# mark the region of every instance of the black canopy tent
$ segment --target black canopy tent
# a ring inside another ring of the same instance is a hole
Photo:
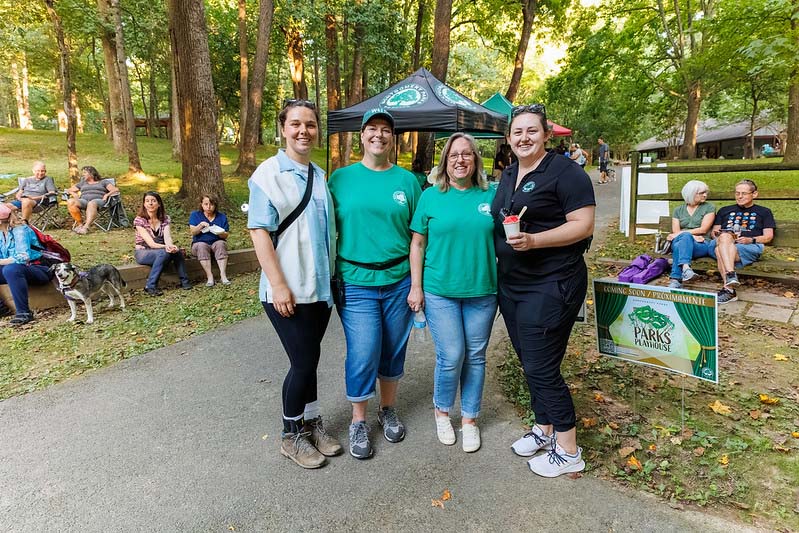
[[[335,133],[360,131],[363,113],[371,109],[381,107],[390,112],[395,121],[395,134],[411,131],[428,132],[447,132],[466,131],[504,134],[507,127],[507,116],[490,110],[480,105],[438,80],[424,67],[379,94],[345,109],[328,111],[328,136]]]

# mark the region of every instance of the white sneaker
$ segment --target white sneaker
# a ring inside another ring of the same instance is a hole
[[[469,453],[477,451],[481,445],[480,431],[478,426],[475,424],[464,424],[461,429],[462,435],[462,443],[463,451]]]
[[[434,414],[436,422],[437,435],[440,442],[446,445],[453,445],[456,441],[456,436],[449,416],[441,416]]]
[[[559,476],[566,473],[579,472],[583,471],[585,467],[585,463],[582,459],[582,449],[578,447],[577,454],[572,456],[566,453],[565,450],[556,444],[555,448],[545,454],[541,454],[529,460],[528,465],[531,471],[538,475],[545,477],[552,478]]]
[[[548,450],[552,449],[552,445],[553,435],[545,435],[538,425],[534,425],[531,431],[527,433],[522,437],[513,443],[511,447],[513,452],[520,456],[527,457],[533,456],[539,450]]]

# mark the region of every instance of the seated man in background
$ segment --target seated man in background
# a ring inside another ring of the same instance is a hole
[[[110,180],[102,179],[98,171],[93,166],[83,166],[82,171],[82,180],[65,191],[71,196],[67,201],[68,210],[75,222],[74,232],[80,234],[86,234],[97,217],[100,208],[104,207],[109,197],[120,191]],[[86,212],[86,219],[83,223],[81,212],[84,208]]]
[[[29,221],[35,207],[47,198],[48,195],[56,194],[56,187],[52,177],[47,176],[46,165],[41,161],[36,161],[33,165],[33,176],[22,180],[21,185],[16,195],[16,199],[9,203],[15,208],[21,210],[21,218]]]
[[[738,300],[735,288],[739,283],[735,270],[735,266],[746,266],[759,260],[765,245],[774,239],[775,221],[771,210],[765,207],[754,205],[758,195],[757,186],[753,180],[745,179],[737,183],[735,187],[736,204],[721,208],[717,213],[712,233],[715,239],[709,243],[708,254],[717,260],[718,269],[723,281],[723,287],[718,293],[718,304],[724,304]]]

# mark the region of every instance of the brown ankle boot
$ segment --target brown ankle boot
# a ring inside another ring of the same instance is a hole
[[[338,440],[328,432],[324,427],[321,416],[306,421],[305,431],[310,431],[311,435],[310,440],[319,452],[325,456],[330,457],[338,455],[342,453],[343,449]]]
[[[308,438],[312,435],[308,432],[300,432],[296,433],[284,433],[282,439],[280,453],[293,461],[301,467],[310,469],[322,467],[325,463],[326,459],[314,446]]]

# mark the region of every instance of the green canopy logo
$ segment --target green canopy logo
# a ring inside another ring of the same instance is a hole
[[[479,213],[483,215],[491,217],[490,205],[487,203],[480,203],[477,208]]]
[[[529,193],[533,191],[536,185],[537,184],[533,181],[527,183],[522,187],[522,191],[526,193]]]
[[[407,108],[420,105],[426,102],[428,98],[428,93],[421,85],[411,83],[397,87],[384,97],[381,102],[381,106],[389,108]]]
[[[453,90],[449,87],[441,83],[436,89],[436,92],[440,99],[446,103],[456,106],[463,107],[470,109],[476,109],[476,106],[470,101]]]

